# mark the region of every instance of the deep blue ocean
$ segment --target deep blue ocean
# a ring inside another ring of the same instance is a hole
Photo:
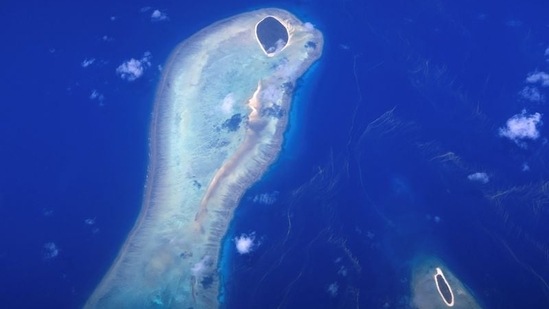
[[[0,81],[0,308],[77,308],[83,305],[110,265],[139,213],[147,169],[149,122],[161,70],[172,49],[195,32],[222,18],[261,7],[283,7],[323,31],[325,42],[323,57],[299,80],[290,116],[290,122],[280,157],[242,199],[224,241],[219,270],[223,280],[223,308],[411,308],[411,272],[414,264],[429,256],[442,260],[484,308],[549,308],[549,101],[549,3],[545,1],[379,1],[172,1],[6,1],[0,7],[1,60]],[[132,79],[116,70],[132,57],[143,69]],[[238,254],[234,240],[241,235],[253,236],[254,245],[248,254]]]

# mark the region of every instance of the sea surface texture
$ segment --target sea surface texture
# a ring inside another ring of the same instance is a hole
[[[208,240],[215,222],[208,207],[188,210],[193,222],[182,224],[171,214],[164,220],[167,233],[156,238],[171,242],[134,243],[133,252],[146,252],[156,260],[134,255],[140,270],[158,279],[162,271],[178,263],[190,269],[181,290],[191,296],[148,293],[135,308],[177,308],[180,302],[203,308],[549,308],[549,48],[549,4],[544,1],[340,1],[104,1],[25,2],[5,0],[0,11],[1,56],[0,157],[0,308],[82,308],[92,299],[141,219],[151,180],[150,165],[158,155],[150,150],[159,135],[152,134],[163,78],[176,67],[183,79],[195,74],[190,70],[204,67],[197,57],[182,67],[169,66],[174,47],[221,20],[273,7],[291,13],[307,29],[316,29],[323,37],[322,55],[310,67],[296,75],[284,110],[269,105],[268,119],[286,119],[272,159],[240,192],[229,190],[223,196],[239,196],[233,208],[222,218],[227,224],[215,232],[217,244],[190,256],[189,236]],[[265,37],[264,51],[253,55],[269,58],[254,70],[245,67],[247,50],[240,52],[233,79],[216,73],[193,85],[193,106],[210,117],[197,119],[181,110],[163,125],[170,126],[187,117],[205,137],[209,124],[220,139],[203,144],[199,136],[172,133],[195,154],[219,141],[227,152],[211,153],[186,160],[183,153],[169,152],[197,172],[196,183],[171,192],[201,200],[220,171],[217,167],[239,149],[260,92],[273,94],[257,82],[284,65],[267,54],[284,52],[284,42]],[[235,45],[201,53],[212,41],[205,41],[188,52],[203,56],[216,53],[221,62],[208,64],[217,73],[235,63],[219,55],[234,53]],[[212,302],[201,302],[199,288],[209,285]],[[192,281],[195,265],[206,267],[209,274]],[[272,37],[284,38],[284,30],[271,30]],[[179,260],[164,252],[180,252]],[[176,171],[169,179],[182,180]]]

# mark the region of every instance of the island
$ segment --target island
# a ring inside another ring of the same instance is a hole
[[[445,277],[443,271],[438,267],[435,268],[436,272],[433,277],[439,294],[441,298],[445,303],[448,307],[452,307],[454,304],[454,297],[452,289]]]
[[[434,257],[427,257],[421,256],[413,261],[413,267],[411,284],[412,294],[410,308],[427,309],[450,308],[469,309],[482,308],[467,287],[445,266],[443,262]]]
[[[311,24],[302,22],[285,10],[270,8],[243,13],[217,22],[201,30],[177,46],[164,67],[163,74],[157,92],[150,126],[149,149],[149,164],[141,210],[133,228],[108,271],[85,304],[86,308],[216,308],[219,304],[219,288],[218,262],[222,240],[238,204],[246,190],[261,177],[280,152],[288,120],[290,106],[296,82],[322,54],[324,36]]]

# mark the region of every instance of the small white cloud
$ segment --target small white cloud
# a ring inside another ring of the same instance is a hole
[[[231,114],[233,110],[233,108],[235,101],[233,93],[228,93],[224,98],[220,106],[221,110],[226,114]]]
[[[150,57],[151,59],[151,53],[146,51],[144,55],[140,60],[132,58],[128,60],[123,63],[116,69],[116,73],[123,79],[129,81],[133,81],[139,78],[143,75],[144,71],[151,66]]]
[[[544,55],[548,57],[549,57],[549,46],[545,51]]]
[[[114,21],[118,19],[118,17],[116,16],[111,16],[110,19],[112,21]]]
[[[305,22],[303,26],[308,30],[312,30],[314,29],[314,25],[313,24],[309,22]]]
[[[58,256],[59,254],[59,250],[54,242],[48,242],[43,245],[43,250],[42,255],[45,261],[46,260],[50,260]]]
[[[267,53],[276,53],[283,49],[286,45],[286,43],[284,40],[280,39],[275,42],[275,46],[271,46],[267,51]]]
[[[327,288],[327,291],[330,296],[332,297],[336,297],[338,294],[339,286],[337,282],[333,282],[335,283],[331,283]]]
[[[536,71],[536,72],[531,73],[527,76],[526,81],[527,83],[534,84],[539,84],[544,87],[548,87],[549,85],[549,74],[545,72]]]
[[[96,226],[96,219],[94,218],[88,218],[84,220],[84,222],[86,225],[91,227],[91,231],[94,235],[95,234],[99,233],[100,229]]]
[[[129,81],[133,81],[137,79],[143,75],[144,69],[143,65],[140,60],[134,59],[132,58],[119,66],[116,71],[121,77],[123,79],[125,79]]]
[[[275,203],[278,198],[279,193],[278,191],[274,191],[270,193],[264,193],[254,196],[253,201],[255,203],[263,204],[267,205],[271,205]]]
[[[515,28],[517,27],[521,27],[522,26],[522,22],[519,20],[513,19],[506,22],[506,24],[507,26]]]
[[[213,262],[212,258],[210,256],[206,255],[197,263],[195,263],[191,269],[192,273],[197,277],[199,277],[200,276],[212,266]]]
[[[92,89],[92,92],[89,97],[92,100],[97,99],[103,96],[98,92],[98,91],[94,89],[93,91]]]
[[[350,50],[350,46],[345,44],[340,43],[339,46],[340,49],[346,50]]]
[[[468,175],[468,179],[472,181],[478,182],[484,184],[488,183],[489,181],[489,176],[484,172],[478,172]]]
[[[521,90],[520,95],[525,99],[534,102],[544,102],[545,99],[538,88],[533,86],[526,86]]]
[[[430,221],[434,221],[433,222],[438,224],[439,223],[442,221],[441,217],[436,215],[426,214],[425,216],[426,220]]]
[[[105,34],[102,38],[103,41],[106,42],[112,42],[114,39],[113,38],[106,35]]]
[[[81,65],[84,69],[85,68],[89,66],[95,62],[95,58],[89,58],[84,59],[81,63]]]
[[[344,277],[348,275],[347,274],[348,272],[346,267],[342,265],[341,265],[338,270],[337,274]]]
[[[151,21],[155,22],[168,20],[169,19],[166,13],[159,10],[154,10],[152,14],[151,15]]]
[[[105,99],[104,95],[99,92],[98,91],[94,89],[91,93],[89,97],[90,100],[97,100],[102,107]]]
[[[505,127],[499,129],[499,134],[500,136],[508,138],[521,146],[521,141],[527,139],[535,140],[539,137],[539,133],[538,126],[542,124],[541,119],[541,113],[527,114],[524,109],[521,114],[517,114],[508,119]]]
[[[522,163],[522,171],[524,172],[528,172],[530,169],[530,164],[529,166],[527,162],[523,162],[525,163]]]
[[[260,244],[255,242],[255,233],[251,233],[250,235],[242,234],[241,236],[237,237],[234,239],[237,251],[242,255],[247,254],[254,250],[254,249]]]
[[[48,217],[52,216],[54,212],[53,209],[45,208],[43,208],[42,211],[42,215],[46,217]]]

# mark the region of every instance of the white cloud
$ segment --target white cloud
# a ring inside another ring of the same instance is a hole
[[[230,94],[226,95],[222,102],[220,106],[221,110],[226,114],[231,114],[233,110],[233,108],[235,101],[233,93],[228,93]]]
[[[514,19],[510,20],[509,19],[506,23],[507,26],[515,28],[517,27],[521,27],[522,25],[522,21]]]
[[[43,245],[43,258],[46,260],[50,260],[58,256],[59,254],[59,250],[54,242],[48,242]]]
[[[116,70],[122,78],[127,80],[130,81],[136,80],[137,78],[141,77],[144,71],[144,68],[142,63],[138,60],[132,58],[121,65]]]
[[[478,172],[468,175],[468,179],[472,181],[478,182],[484,184],[488,183],[489,181],[489,176],[484,172]]]
[[[54,211],[53,209],[45,208],[43,208],[42,211],[42,215],[46,217],[49,217],[53,215]]]
[[[340,43],[339,45],[339,49],[340,48],[344,50],[350,50],[350,46],[345,44]]]
[[[524,162],[522,166],[522,169],[520,169],[524,172],[529,171],[530,169],[530,167],[527,162]]]
[[[90,100],[97,100],[102,107],[105,98],[103,94],[94,89],[91,93],[89,97]]]
[[[145,52],[143,57],[140,60],[132,58],[128,60],[123,63],[116,69],[116,73],[118,73],[122,79],[129,81],[133,81],[139,78],[143,75],[144,71],[151,66],[150,57],[151,59],[151,52]]]
[[[539,137],[539,133],[538,126],[542,124],[541,119],[541,113],[536,113],[528,115],[524,109],[521,114],[517,114],[508,119],[505,127],[499,129],[499,134],[500,136],[508,138],[521,146],[521,141],[527,139],[535,140]]]
[[[90,95],[90,97],[89,95],[90,100],[98,99],[99,100],[103,100],[104,98],[104,96],[96,90],[94,89]]]
[[[166,13],[159,10],[154,10],[151,15],[151,21],[155,22],[160,21],[168,20],[169,19]]]
[[[206,255],[197,263],[195,263],[191,269],[192,273],[197,277],[201,276],[201,275],[211,267],[213,262],[212,258],[210,256]]]
[[[265,193],[259,194],[253,197],[253,202],[256,203],[268,205],[275,203],[278,198],[279,193],[278,191],[274,191],[270,193]]]
[[[545,51],[544,55],[548,57],[549,57],[549,46]]]
[[[241,236],[237,237],[234,239],[237,251],[241,254],[247,254],[254,250],[254,249],[260,244],[255,242],[255,235],[256,234],[252,233],[250,235],[242,234]]]
[[[95,58],[89,58],[84,59],[81,63],[81,65],[84,69],[85,68],[89,66],[95,62]]]
[[[544,102],[545,99],[543,95],[542,95],[537,87],[530,86],[526,86],[521,90],[520,94],[523,98],[533,102]]]
[[[531,84],[538,84],[538,83],[544,87],[548,87],[549,85],[549,74],[545,72],[535,71],[537,72],[531,73],[527,76],[526,81],[527,82]]]
[[[338,294],[339,286],[337,282],[333,282],[335,283],[331,283],[327,288],[327,291],[330,296],[332,297],[336,297]]]
[[[341,265],[339,269],[338,270],[337,274],[344,277],[348,275],[347,274],[348,272],[346,267],[342,265]]]

